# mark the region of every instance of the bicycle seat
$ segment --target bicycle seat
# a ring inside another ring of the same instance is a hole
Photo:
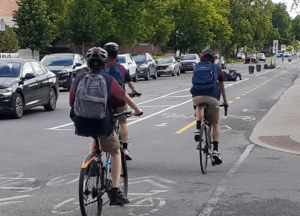
[[[209,104],[205,103],[201,103],[197,105],[199,108],[205,108],[209,106]]]

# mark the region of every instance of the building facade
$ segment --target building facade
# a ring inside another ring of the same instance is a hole
[[[13,27],[14,24],[12,20],[13,12],[16,10],[18,10],[18,7],[17,0],[0,0],[0,20],[3,19],[8,26]]]

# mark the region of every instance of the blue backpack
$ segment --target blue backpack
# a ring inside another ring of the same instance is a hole
[[[195,65],[194,74],[192,79],[193,89],[199,91],[210,91],[215,89],[217,84],[218,74],[215,65],[210,62],[199,62],[199,63]]]
[[[124,87],[124,81],[123,74],[120,68],[118,67],[119,65],[120,64],[116,63],[112,66],[107,65],[105,69],[105,73],[113,77],[119,84],[123,89]]]

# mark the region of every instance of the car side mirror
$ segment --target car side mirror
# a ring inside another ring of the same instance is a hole
[[[22,79],[24,80],[28,80],[36,77],[35,76],[35,75],[31,73],[28,73],[24,75],[26,76]]]

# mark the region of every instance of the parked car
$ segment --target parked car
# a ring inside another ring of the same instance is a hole
[[[39,62],[32,59],[0,59],[0,113],[11,113],[14,118],[22,118],[24,110],[38,106],[44,106],[45,111],[51,111],[55,110],[59,92],[58,79],[55,74],[50,71]]]
[[[258,59],[256,54],[248,54],[245,60],[245,63],[250,63],[251,62],[258,63]]]
[[[151,54],[147,53],[141,53],[139,54],[132,54],[133,59],[134,59],[137,64],[138,68],[138,78],[144,78],[145,80],[149,80],[151,76],[153,79],[157,79],[157,73],[155,60],[153,58]]]
[[[179,66],[180,70],[180,73],[185,73],[187,71],[192,71],[194,70],[194,66],[199,62],[200,62],[200,58],[198,54],[188,54],[183,56],[182,56],[180,60]]]
[[[265,54],[263,53],[258,53],[257,55],[258,61],[264,61],[264,63],[266,59],[265,58]]]
[[[237,53],[237,59],[241,59],[245,60],[246,58],[246,57],[244,53]]]
[[[222,69],[226,69],[227,67],[227,61],[224,56],[221,56],[219,59],[220,64],[219,62],[219,64]]]
[[[89,71],[86,61],[81,55],[77,54],[64,53],[60,53],[58,54],[54,54],[46,55],[41,61],[41,63],[58,76],[59,82],[59,87],[65,88],[69,89],[72,83],[75,79],[77,76]]]
[[[277,56],[278,57],[282,57],[283,53],[283,51],[278,51]]]
[[[170,75],[175,76],[175,74],[180,75],[179,63],[173,58],[175,57],[164,57],[156,59],[157,71],[158,76],[163,75]]]
[[[283,53],[284,57],[291,57],[291,56],[290,52],[285,52]]]
[[[135,61],[131,55],[129,54],[119,54],[118,57],[118,63],[124,66],[125,68],[132,78],[133,81],[136,82],[138,81],[138,72],[137,65]]]

